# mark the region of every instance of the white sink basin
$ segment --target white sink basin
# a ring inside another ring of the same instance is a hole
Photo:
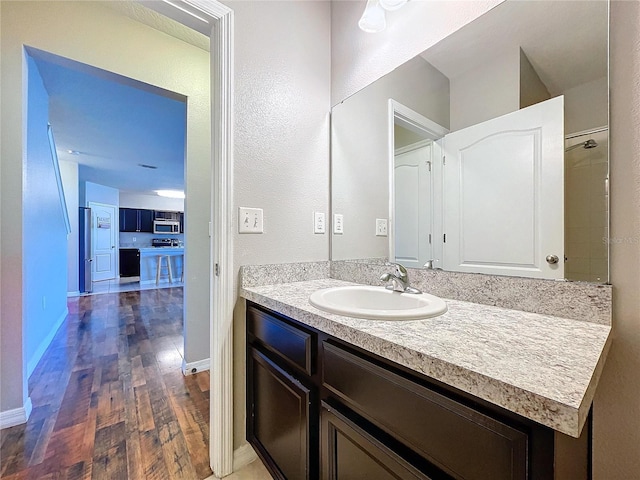
[[[309,298],[309,303],[317,308],[330,313],[360,318],[391,321],[396,320],[415,320],[433,317],[443,314],[447,311],[447,305],[441,298],[428,294],[415,294],[394,292],[381,287],[356,285],[330,288],[316,291]]]

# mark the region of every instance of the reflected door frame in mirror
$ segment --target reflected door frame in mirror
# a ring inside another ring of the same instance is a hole
[[[396,261],[396,197],[395,160],[397,152],[395,137],[395,130],[396,124],[418,135],[424,140],[432,140],[432,153],[430,167],[432,178],[443,178],[438,172],[442,167],[442,147],[439,141],[447,134],[449,130],[399,102],[393,99],[388,99],[388,154],[389,188],[389,259],[392,263]],[[431,238],[439,238],[442,234],[442,212],[437,209],[431,213],[430,232]],[[440,267],[442,256],[442,248],[440,242],[433,242],[432,258],[424,260],[432,260],[432,267]],[[432,182],[431,187],[432,196],[442,195],[442,182]]]

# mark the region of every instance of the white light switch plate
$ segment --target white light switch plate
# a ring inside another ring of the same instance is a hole
[[[325,214],[322,212],[315,212],[313,213],[314,221],[314,233],[317,234],[324,234],[326,230],[325,221]]]
[[[343,234],[343,215],[341,214],[334,214],[333,219],[333,233],[336,234]]]
[[[376,236],[387,236],[388,234],[388,223],[387,219],[381,219],[377,218],[376,221]]]
[[[239,207],[238,220],[238,232],[241,234],[263,234],[263,209],[255,208]]]

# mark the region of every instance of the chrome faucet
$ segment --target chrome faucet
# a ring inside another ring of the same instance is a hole
[[[405,293],[419,294],[423,293],[419,290],[410,286],[409,283],[408,273],[405,267],[397,263],[393,263],[390,265],[394,266],[394,273],[386,273],[381,276],[380,280],[391,283],[384,288],[398,292]]]

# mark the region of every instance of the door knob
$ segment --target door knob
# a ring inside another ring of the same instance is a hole
[[[546,258],[547,263],[552,264],[557,264],[559,260],[559,257],[556,255],[548,255]]]

